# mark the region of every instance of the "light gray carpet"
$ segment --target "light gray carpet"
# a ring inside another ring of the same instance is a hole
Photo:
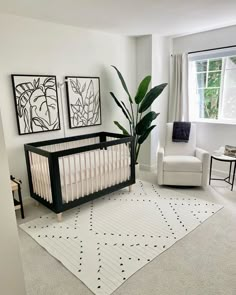
[[[205,190],[201,189],[184,189],[186,190],[174,189],[185,194],[200,198],[204,200],[221,204],[225,207],[214,216],[172,247],[139,271],[122,285],[119,289],[114,292],[114,295],[123,294],[163,294],[167,295],[174,294],[208,295],[218,294],[235,295],[236,284],[235,281],[236,267],[235,263],[236,259],[236,230],[235,226],[236,210],[236,196],[235,192],[231,192],[224,188],[216,187],[215,189],[209,188]],[[88,294],[93,294],[83,284],[27,235],[20,229],[20,237],[23,262],[25,273],[26,284],[28,295],[34,294],[61,294],[65,295]],[[37,216],[50,212],[42,207],[37,208],[27,205],[26,210],[27,220],[31,220]]]

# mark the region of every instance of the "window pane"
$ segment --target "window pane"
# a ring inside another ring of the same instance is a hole
[[[224,82],[224,87],[228,88],[231,87],[236,87],[236,57],[229,57],[227,58],[226,59],[226,67]]]
[[[196,66],[197,72],[202,72],[207,71],[207,60],[203,61],[196,61]]]
[[[236,66],[236,56],[232,56],[234,57],[227,58],[227,62],[226,69],[230,69],[234,68],[235,70]]]
[[[221,72],[209,72],[208,75],[208,87],[220,87],[221,81]]]
[[[191,95],[189,96],[190,100],[190,115],[192,119],[206,119],[217,120],[222,119],[236,122],[236,54],[232,56],[227,56],[228,52],[224,55],[220,51],[218,57],[215,52],[212,56],[208,51],[205,55],[199,56],[197,61],[195,56],[189,60],[189,90]]]
[[[225,119],[231,119],[236,120],[236,89],[235,87],[233,88],[225,88],[223,93],[222,110],[222,117]]]
[[[219,59],[215,60],[209,60],[209,71],[217,71],[222,69],[222,59]]]
[[[219,99],[220,89],[212,89],[206,88],[204,91],[204,118],[213,119],[217,119],[218,117],[218,113]]]
[[[198,98],[199,114],[199,118],[205,118],[204,111],[204,89],[198,89],[197,94]]]
[[[226,61],[226,69],[224,79],[224,84],[222,102],[222,117],[225,119],[236,119],[236,57],[227,57],[225,63]]]
[[[198,73],[197,76],[197,82],[198,88],[202,88],[206,87],[206,73]]]

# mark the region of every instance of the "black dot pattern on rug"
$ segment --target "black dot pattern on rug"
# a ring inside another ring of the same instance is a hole
[[[146,183],[138,180],[137,181],[138,190],[134,189],[130,194],[126,188],[65,212],[65,217],[59,224],[54,216],[40,216],[40,222],[28,222],[24,229],[30,233],[35,233],[34,237],[38,241],[46,244],[51,243],[51,245],[61,247],[63,255],[67,255],[67,251],[63,252],[63,250],[68,248],[69,259],[76,257],[75,267],[74,272],[81,280],[88,275],[94,275],[94,293],[101,295],[107,293],[109,268],[114,268],[114,283],[111,279],[113,285],[117,288],[116,281],[120,284],[132,275],[131,268],[135,270],[150,262],[158,255],[167,249],[194,228],[189,220],[196,226],[215,213],[218,209],[216,205],[194,198],[186,197],[171,189],[168,191],[151,183],[146,191]],[[94,262],[95,270],[89,273],[88,269],[89,264],[87,261],[90,255],[85,250],[96,251],[90,256],[95,257]],[[76,253],[72,253],[70,249],[76,249]],[[85,244],[81,242],[85,238]],[[72,218],[69,217],[72,211]],[[91,239],[87,240],[90,235]]]

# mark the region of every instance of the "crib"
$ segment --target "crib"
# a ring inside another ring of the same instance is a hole
[[[53,211],[58,215],[58,220],[62,219],[62,212],[107,194],[131,185],[135,183],[134,137],[107,132],[95,133],[46,141],[26,144],[24,146],[29,183],[31,197]]]

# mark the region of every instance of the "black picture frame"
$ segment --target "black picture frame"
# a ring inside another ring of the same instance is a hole
[[[100,77],[84,76],[65,76],[66,86],[66,90],[67,104],[69,124],[69,129],[88,127],[96,126],[102,124],[101,102],[100,83]],[[88,93],[92,96],[88,98]],[[84,101],[87,100],[87,103]]]
[[[46,132],[61,130],[58,96],[56,75],[45,75],[23,74],[12,74],[11,76],[15,108],[18,131],[18,135],[25,135]]]

